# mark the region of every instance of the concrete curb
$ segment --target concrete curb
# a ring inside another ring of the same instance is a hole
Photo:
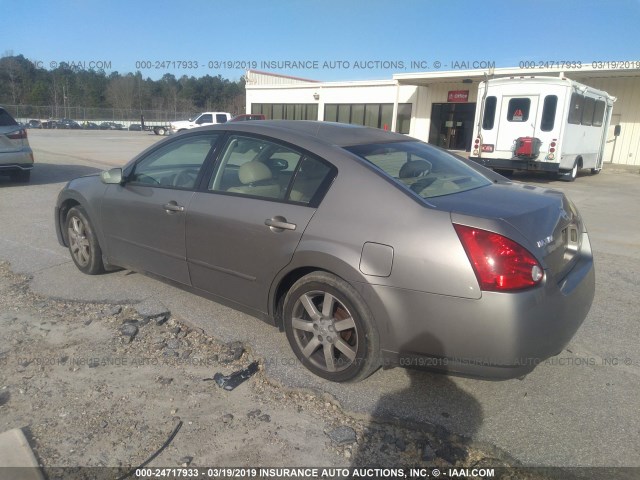
[[[21,429],[17,428],[0,433],[0,480],[45,480],[34,454],[25,436]]]

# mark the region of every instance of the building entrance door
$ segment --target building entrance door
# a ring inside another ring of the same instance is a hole
[[[431,120],[431,125],[429,137],[429,143],[451,150],[463,150],[470,151],[473,133],[473,125],[476,103],[435,103],[432,105]]]

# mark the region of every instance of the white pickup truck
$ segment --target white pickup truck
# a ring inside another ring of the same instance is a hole
[[[195,118],[183,121],[179,121],[171,122],[169,126],[169,132],[173,134],[184,130],[191,129],[196,127],[212,125],[224,123],[231,119],[231,114],[226,112],[203,112]]]

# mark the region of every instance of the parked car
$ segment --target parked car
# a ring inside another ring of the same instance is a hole
[[[47,129],[53,129],[57,128],[57,121],[53,119],[51,119],[41,122],[42,128]]]
[[[493,378],[510,378],[528,373],[543,360],[560,352],[579,328],[590,308],[594,294],[594,269],[589,237],[577,208],[559,191],[512,182],[480,165],[401,134],[352,125],[299,121],[234,122],[197,129],[160,141],[120,168],[70,181],[60,192],[55,209],[55,223],[59,242],[69,248],[72,259],[82,272],[94,275],[117,266],[153,274],[262,318],[284,330],[295,356],[312,372],[331,381],[357,381],[382,366],[423,366],[442,371]]]
[[[265,120],[265,115],[261,114],[240,114],[228,120],[234,122],[239,121],[262,120]]]
[[[71,119],[68,119],[64,118],[57,121],[57,125],[56,128],[61,129],[81,129],[81,126],[75,121]]]
[[[11,180],[19,182],[28,182],[30,179],[31,171],[33,167],[34,159],[33,153],[28,141],[26,128],[18,124],[15,120],[4,108],[0,107],[0,174],[10,176]]]
[[[34,128],[41,129],[42,127],[42,122],[39,120],[33,119],[28,121],[26,127],[29,128]]]
[[[143,131],[143,128],[141,124],[130,124],[128,128],[129,131]]]
[[[82,123],[82,127],[83,129],[94,130],[100,129],[100,126],[94,122],[92,122],[86,121]]]
[[[124,125],[119,123],[113,122],[103,122],[98,126],[103,130],[124,130]]]

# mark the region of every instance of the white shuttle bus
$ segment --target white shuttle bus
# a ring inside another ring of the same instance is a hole
[[[592,174],[598,173],[602,168],[605,144],[615,98],[604,92],[562,77],[517,77],[490,79],[480,83],[478,93],[479,105],[475,114],[474,142],[471,148],[470,159],[498,171],[529,170],[555,172],[564,180],[573,181],[579,169],[590,169]]]

